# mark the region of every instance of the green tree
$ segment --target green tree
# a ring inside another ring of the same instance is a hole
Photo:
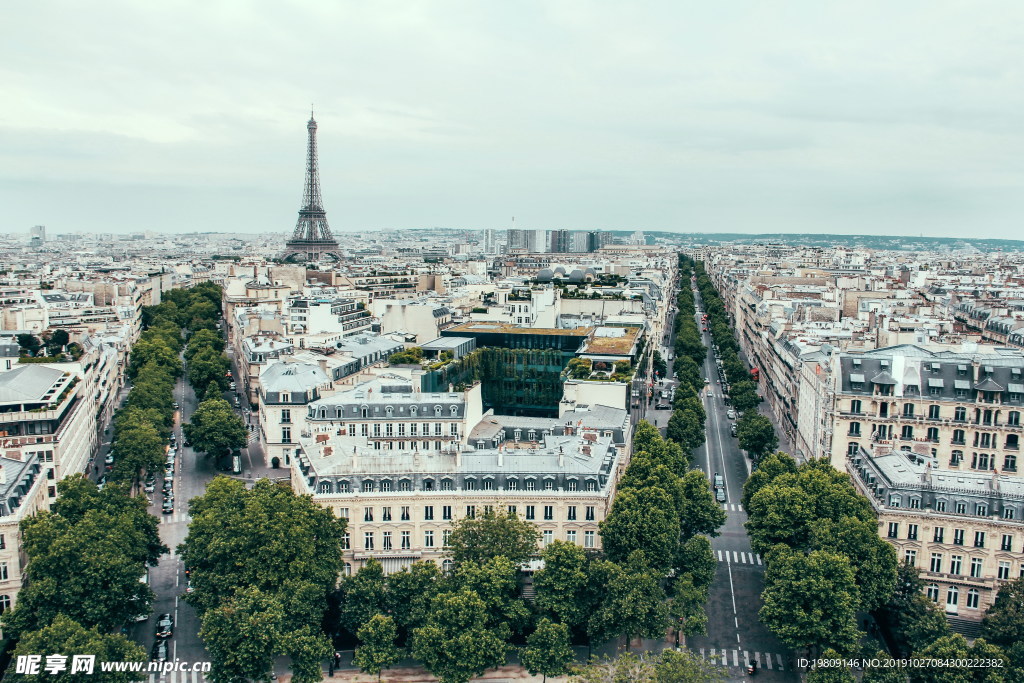
[[[463,563],[483,563],[494,557],[503,556],[515,564],[524,562],[535,553],[540,533],[535,525],[512,514],[490,510],[474,519],[464,518],[453,523],[450,539],[450,550],[451,556],[456,565]]]
[[[797,470],[797,463],[790,455],[779,451],[761,457],[756,470],[755,468],[744,484],[742,502],[745,508],[749,508],[751,499],[762,488],[770,483],[777,477],[783,474],[795,474]]]
[[[210,348],[219,353],[224,351],[225,345],[225,341],[223,337],[219,332],[205,329],[201,329],[192,334],[188,341],[188,345],[184,355],[187,361],[191,360],[199,351],[205,348]]]
[[[17,676],[18,680],[33,683],[41,683],[45,681],[59,681],[63,683],[92,683],[98,679],[108,683],[129,683],[138,679],[137,675],[129,672],[107,672],[98,677],[95,673],[71,672],[73,662],[70,655],[94,655],[96,661],[93,671],[100,672],[99,663],[119,661],[132,662],[145,662],[147,658],[144,650],[121,634],[109,634],[96,627],[86,628],[63,614],[57,614],[50,624],[38,630],[23,633],[13,654],[14,657],[32,655],[63,654],[68,657],[65,672],[54,675],[45,673],[45,660],[40,664],[41,675]]]
[[[897,579],[897,559],[894,547],[880,538],[877,532],[877,522],[845,517],[839,520],[820,519],[811,532],[811,547],[820,550],[836,549],[848,557],[855,574],[860,602],[858,610],[868,612],[873,611],[886,604],[893,594]]]
[[[409,645],[413,629],[423,625],[429,612],[431,599],[437,592],[442,580],[441,572],[436,563],[428,561],[418,561],[386,576],[390,608],[390,614],[394,619],[399,632],[400,642],[405,646]]]
[[[615,636],[625,636],[628,650],[632,639],[639,637],[655,638],[663,636],[668,626],[669,618],[669,608],[664,591],[661,586],[661,574],[647,566],[644,553],[637,551],[631,555],[623,566],[607,561],[594,562],[594,576],[605,591],[602,599],[595,607],[588,620],[587,632],[592,640],[602,641]]]
[[[641,551],[650,565],[658,570],[665,570],[670,567],[679,543],[681,522],[673,498],[663,489],[657,487],[641,489],[628,488],[620,491],[614,500],[611,511],[599,525],[605,553],[612,562],[624,562],[634,551]]]
[[[112,447],[117,456],[112,474],[112,480],[135,482],[143,471],[156,472],[163,462],[166,451],[163,437],[152,423],[145,422],[118,429]]]
[[[706,475],[700,469],[694,469],[686,473],[682,479],[685,503],[681,516],[681,534],[684,541],[701,534],[713,537],[718,536],[718,530],[726,520],[726,514],[715,499]]]
[[[778,445],[778,439],[770,420],[754,411],[748,410],[741,417],[737,424],[737,436],[740,448],[749,452],[755,460],[775,450]]]
[[[857,590],[853,571],[848,558],[842,555],[823,551],[816,551],[806,554],[779,546],[770,551],[766,559],[765,588],[762,594],[763,605],[759,614],[761,621],[786,644],[793,648],[806,648],[811,655],[829,647],[849,653],[859,637],[856,626]]]
[[[744,379],[733,383],[730,387],[730,398],[734,407],[739,411],[746,412],[755,408],[759,402],[756,385],[752,381]],[[729,375],[731,380],[733,375]]]
[[[1001,683],[1005,680],[1002,667],[979,668],[970,666],[972,660],[998,660],[1009,663],[1005,653],[999,648],[989,643],[983,638],[978,638],[971,644],[960,634],[953,634],[940,638],[913,654],[914,658],[943,660],[954,665],[939,667],[912,667],[907,670],[911,683],[954,683],[973,681],[984,683]],[[963,666],[955,665],[963,662]]]
[[[681,650],[665,649],[654,662],[653,683],[716,683],[726,680],[725,670],[687,650]]]
[[[286,653],[291,657],[292,683],[320,683],[323,679],[323,660],[331,656],[334,650],[331,640],[316,626],[308,625],[281,634],[282,651]]]
[[[212,382],[217,382],[224,391],[228,388],[228,379],[227,374],[230,370],[230,362],[226,356],[210,347],[204,347],[193,356],[188,365],[188,379],[193,387],[206,387]]]
[[[678,640],[685,645],[685,637],[695,635],[705,634],[708,618],[704,608],[708,596],[706,588],[696,585],[693,576],[689,574],[682,574],[675,577],[671,583],[671,597],[669,605],[669,611],[673,626],[679,636]]]
[[[388,582],[384,575],[381,563],[372,557],[354,576],[343,579],[339,590],[341,597],[340,625],[354,636],[374,615],[388,612],[390,606],[387,591]]]
[[[559,676],[565,674],[568,670],[568,664],[574,660],[574,653],[570,645],[569,630],[566,625],[552,622],[543,617],[538,623],[536,630],[527,638],[526,647],[522,650],[521,659],[523,665],[531,675],[541,674],[545,683],[547,676]]]
[[[705,440],[705,432],[698,416],[688,409],[674,410],[669,420],[666,432],[667,438],[680,444],[685,452],[689,452],[703,444]]]
[[[17,343],[26,354],[30,356],[35,356],[43,345],[41,341],[35,335],[28,333],[21,333],[16,336]]]
[[[202,614],[199,634],[210,654],[212,663],[211,679],[216,683],[243,680],[266,680],[273,667],[273,659],[279,650],[284,619],[284,609],[277,597],[254,588],[241,588],[229,599],[222,604]]]
[[[816,667],[807,673],[805,680],[809,683],[855,683],[856,679],[846,666],[841,664],[834,666],[822,666]],[[834,649],[828,648],[821,655],[822,660],[840,661],[842,655]]]
[[[55,356],[61,352],[63,348],[69,343],[70,339],[66,330],[56,328],[50,336],[46,344],[48,356]]]
[[[227,401],[218,398],[201,402],[189,422],[183,426],[185,437],[195,449],[217,458],[225,457],[235,449],[242,449],[248,442],[249,431],[243,422],[233,411]]]
[[[378,614],[374,616],[359,629],[357,635],[361,644],[355,651],[353,661],[362,671],[371,675],[376,674],[379,682],[382,670],[389,669],[401,659],[403,651],[396,645],[397,631],[395,623],[391,617]]]
[[[507,638],[509,633],[520,634],[530,620],[530,612],[520,594],[518,579],[518,569],[508,558],[499,555],[489,559],[482,563],[464,562],[458,564],[452,577],[452,583],[457,589],[470,591],[476,594],[487,606],[488,616],[487,627]]]
[[[272,598],[282,611],[282,621],[275,651],[308,662],[324,640],[320,635],[307,633],[310,624],[322,624],[328,596],[333,591],[342,567],[341,543],[346,523],[305,496],[296,496],[288,485],[261,480],[248,490],[242,481],[217,476],[207,487],[205,494],[190,501],[191,522],[187,539],[177,548],[186,566],[190,568],[194,591],[184,597],[201,615],[229,604],[242,590],[252,589]],[[302,647],[299,652],[291,652],[289,647]]]
[[[907,677],[905,672],[898,665],[895,659],[887,652],[883,650],[878,650],[870,659],[879,661],[878,665],[876,666],[870,664],[865,667],[862,679],[862,683],[905,683]]]
[[[557,621],[575,629],[584,625],[588,619],[593,601],[589,589],[590,585],[589,560],[584,550],[576,544],[562,541],[555,541],[543,549],[542,556],[545,566],[534,574],[535,603],[540,612],[552,615]]]
[[[412,654],[423,663],[426,669],[439,678],[442,683],[467,683],[470,679],[504,663],[507,651],[507,643],[487,627],[487,607],[476,594],[469,591],[461,591],[456,593],[442,593],[434,599],[431,612],[425,625],[414,630]]]
[[[202,402],[213,400],[223,399],[223,390],[220,384],[216,381],[211,381],[208,385],[202,396]]]
[[[147,514],[145,501],[129,497],[114,484],[100,492],[80,474],[58,482],[59,497],[52,510],[39,512],[21,522],[22,547],[28,558],[25,574],[28,579],[15,608],[4,614],[4,625],[9,635],[38,630],[53,622],[58,614],[63,614],[87,628],[97,626],[103,631],[110,631],[148,611],[153,595],[148,586],[139,582],[147,564],[155,564],[160,554],[166,551],[156,532],[156,520]]]
[[[695,586],[706,591],[713,581],[717,566],[710,541],[706,536],[697,535],[690,538],[680,546],[675,562],[675,566],[677,575],[688,574],[692,577]]]
[[[1018,578],[1000,586],[994,602],[987,612],[983,622],[984,634],[987,640],[1001,647],[1007,648],[1018,642],[1024,642],[1024,578]]]

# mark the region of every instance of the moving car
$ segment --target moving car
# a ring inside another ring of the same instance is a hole
[[[166,640],[157,640],[154,644],[151,654],[151,660],[157,662],[165,662],[168,658],[168,649]]]
[[[714,475],[714,485],[715,489],[724,487],[724,481],[722,476],[716,472]]]
[[[719,502],[726,502],[726,497],[725,493],[724,488],[717,488],[716,491],[716,500]]]
[[[737,435],[737,428],[736,424],[732,424],[731,427],[731,436],[736,437]]]
[[[107,465],[113,465],[115,461],[115,457],[113,452],[109,452],[111,453],[108,453],[103,462]]]
[[[664,403],[660,403],[655,405],[655,409],[658,410],[666,410],[670,408],[669,404]]]
[[[172,514],[174,511],[174,506],[173,501],[164,499],[162,506],[162,514]]]
[[[172,404],[172,408],[175,410],[179,409],[179,405],[177,402],[173,402]]]
[[[174,622],[170,613],[162,613],[158,619],[155,626],[155,637],[159,639],[165,639],[170,638],[173,634]]]

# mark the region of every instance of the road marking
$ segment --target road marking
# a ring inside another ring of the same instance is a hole
[[[770,670],[774,669],[773,668],[771,655],[770,653],[766,653],[765,655],[765,659],[767,664],[767,668]]]
[[[782,658],[780,654],[776,654],[776,655],[778,662],[778,668],[780,671],[784,670]]]
[[[734,551],[733,554],[733,561],[738,563],[740,562],[738,553]]]
[[[723,554],[721,550],[719,550],[717,551],[718,561],[723,561]]]
[[[739,665],[738,656],[738,652],[735,648],[732,652],[733,654],[733,666],[737,666]]]
[[[758,565],[762,565],[762,558],[760,554],[756,554],[755,557]]]

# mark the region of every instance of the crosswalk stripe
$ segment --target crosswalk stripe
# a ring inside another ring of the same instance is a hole
[[[776,654],[776,655],[778,662],[778,668],[780,671],[784,670],[783,666],[783,662],[780,654]]]
[[[766,653],[765,656],[767,667],[770,670],[774,669],[773,668],[772,659],[770,653]]]
[[[723,557],[722,556],[723,554],[721,550],[718,550],[717,552],[718,560],[719,562],[723,561]]]
[[[733,561],[736,563],[740,563],[740,561],[739,556],[737,552],[733,551]]]
[[[749,651],[743,651],[743,660],[744,666],[745,666],[749,665],[750,661]]]
[[[739,665],[738,656],[738,651],[734,649],[732,652],[733,654],[733,666],[737,666]]]
[[[724,666],[728,666],[728,655],[727,651],[723,648],[721,656],[721,664]]]
[[[722,506],[723,511],[728,511],[728,505],[723,503]]]
[[[755,555],[758,566],[759,565],[762,565],[762,559],[760,555],[761,554],[757,554]]]
[[[754,662],[761,669],[785,671],[782,655],[778,653],[770,653],[724,648],[700,648],[699,652],[702,659],[724,666],[729,667],[730,652],[733,667],[747,666]],[[165,680],[160,683],[167,683]]]
[[[743,507],[742,504],[738,504],[737,507],[738,511],[742,512],[743,511]]]

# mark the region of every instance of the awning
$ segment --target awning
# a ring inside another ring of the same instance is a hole
[[[960,390],[966,390],[970,389],[970,382],[966,380],[954,380],[954,388]]]
[[[1024,394],[1024,384],[1009,383],[1007,389],[1011,393]]]
[[[896,381],[888,371],[882,371],[871,379],[872,383],[878,384],[895,385]]]
[[[967,366],[965,365],[958,365],[957,368],[958,372],[962,373],[967,371]]]
[[[941,367],[940,363],[934,363],[934,361],[931,365],[931,369],[934,370],[939,370]]]
[[[944,383],[942,379],[932,378],[928,378],[928,387],[936,387],[940,388],[944,387]]]
[[[865,379],[864,375],[859,373],[851,373],[849,376],[851,383],[864,383]]]

